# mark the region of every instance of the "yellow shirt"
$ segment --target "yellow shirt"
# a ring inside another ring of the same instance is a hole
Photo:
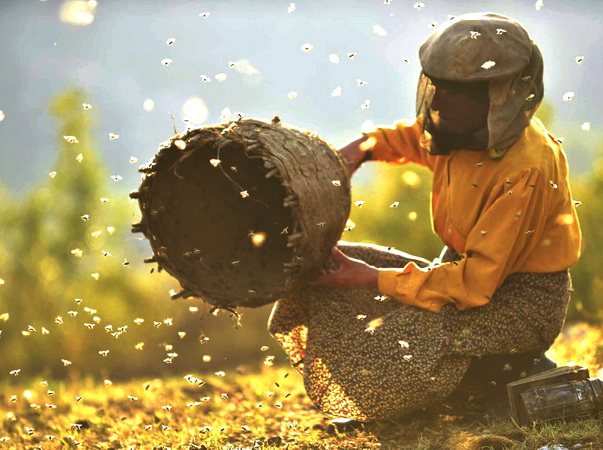
[[[367,135],[373,144],[373,159],[402,164],[413,162],[429,167],[434,173],[431,201],[433,229],[445,244],[465,257],[460,261],[423,269],[410,262],[404,269],[380,269],[378,281],[380,292],[408,304],[439,312],[443,304],[453,302],[459,310],[486,304],[508,275],[517,272],[555,272],[569,268],[579,259],[581,244],[581,233],[569,185],[567,160],[561,146],[547,131],[539,120],[533,118],[530,124],[502,159],[495,161],[490,159],[485,151],[458,150],[444,156],[432,156],[419,144],[420,128],[417,123],[397,122],[393,128],[378,128]]]

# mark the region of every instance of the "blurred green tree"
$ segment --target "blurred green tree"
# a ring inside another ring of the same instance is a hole
[[[573,196],[579,203],[577,209],[583,235],[583,252],[577,265],[571,270],[575,294],[575,301],[570,305],[569,318],[575,320],[585,320],[591,323],[603,323],[603,298],[600,294],[603,290],[603,274],[601,270],[603,263],[603,255],[600,251],[603,247],[603,229],[600,225],[603,211],[603,153],[600,153],[594,163],[592,172],[582,177],[574,179],[573,186]]]
[[[3,301],[13,324],[30,324],[36,331],[25,332],[25,336],[41,333],[41,325],[32,325],[65,314],[66,299],[81,291],[83,273],[91,264],[80,257],[90,248],[87,244],[90,226],[85,216],[95,217],[100,211],[104,171],[103,167],[98,163],[91,139],[92,119],[82,106],[84,96],[81,91],[71,90],[57,97],[51,104],[50,113],[59,123],[59,152],[54,168],[49,174],[49,181],[34,191],[20,204],[14,204],[9,207],[5,217],[5,243],[10,260],[4,265],[7,287]],[[65,345],[77,347],[76,343],[51,337],[39,341],[38,345],[25,347],[25,339],[14,339],[12,357],[16,362],[34,364],[42,355],[66,353]]]
[[[58,122],[57,159],[47,179],[20,203],[5,201],[0,204],[0,277],[4,283],[0,287],[0,314],[8,313],[9,320],[0,323],[2,332],[3,367],[20,368],[26,376],[63,376],[82,374],[121,378],[211,367],[213,363],[203,363],[203,355],[237,342],[230,354],[214,359],[221,370],[228,356],[227,367],[249,361],[255,349],[257,362],[261,361],[259,347],[271,343],[264,327],[269,308],[251,312],[245,331],[236,333],[228,313],[199,322],[199,316],[208,316],[201,300],[185,301],[193,308],[191,312],[180,302],[169,302],[168,289],[178,289],[176,281],[164,274],[148,274],[154,269],[142,264],[143,254],[149,252],[148,246],[137,245],[140,239],[130,234],[130,225],[139,214],[134,202],[112,182],[99,158],[92,137],[95,111],[83,108],[85,92],[75,89],[64,92],[52,101],[49,114]],[[201,347],[199,337],[200,331],[216,338]],[[111,350],[105,359],[98,351]]]
[[[443,245],[432,229],[430,215],[430,198],[432,175],[429,170],[415,164],[403,166],[396,166],[383,163],[369,163],[360,170],[371,170],[369,177],[372,181],[360,191],[353,190],[353,204],[350,219],[353,224],[351,230],[344,233],[343,240],[371,243],[395,248],[414,255],[432,259],[439,255]]]
[[[603,257],[600,250],[603,246],[603,230],[599,225],[603,208],[603,142],[601,142],[601,135],[591,132],[586,141],[594,153],[594,159],[591,171],[582,175],[571,176],[572,195],[577,204],[577,210],[583,235],[583,249],[581,257],[577,264],[569,270],[572,276],[574,293],[569,306],[567,318],[569,322],[584,321],[594,324],[603,324],[603,299],[598,293],[603,289],[603,276],[598,268],[603,265]],[[545,101],[538,110],[538,116],[555,136],[555,113],[551,104]],[[585,142],[584,133],[577,122],[573,132],[565,136],[567,142]]]

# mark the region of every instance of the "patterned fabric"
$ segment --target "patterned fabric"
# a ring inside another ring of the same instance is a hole
[[[421,409],[444,410],[450,414],[487,407],[488,387],[497,384],[496,379],[530,369],[534,357],[542,354],[551,344],[562,328],[569,299],[570,283],[568,271],[554,273],[519,273],[510,275],[487,305],[462,311],[449,304],[436,313],[381,296],[377,290],[342,290],[310,286],[304,291],[276,302],[269,323],[269,331],[287,353],[291,363],[302,374],[308,396],[322,411],[336,416],[366,421],[397,417]],[[350,257],[361,259],[377,267],[403,267],[411,260],[424,267],[428,261],[382,247],[371,245],[341,243],[337,246]],[[499,374],[487,375],[485,379],[464,376],[472,364],[479,364],[479,356],[486,362],[491,355],[509,355],[511,363],[503,365]],[[458,256],[449,250],[442,260],[448,261]]]

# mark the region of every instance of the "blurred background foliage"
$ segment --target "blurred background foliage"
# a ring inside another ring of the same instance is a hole
[[[180,289],[176,281],[141,262],[151,252],[148,243],[130,232],[130,224],[139,221],[138,207],[119,184],[111,181],[91,139],[95,121],[94,111],[83,110],[84,92],[72,89],[55,98],[49,108],[57,126],[57,159],[46,180],[31,190],[22,202],[11,202],[9,193],[0,186],[0,192],[5,200],[0,205],[0,342],[2,350],[1,372],[3,376],[18,368],[25,377],[76,377],[90,375],[102,379],[117,379],[135,376],[158,376],[187,371],[256,370],[264,363],[283,362],[284,356],[265,330],[271,306],[242,311],[242,327],[237,329],[229,312],[220,312],[214,317],[200,299],[170,301],[168,291]],[[350,230],[344,233],[343,240],[378,243],[431,259],[439,254],[442,245],[431,230],[429,209],[430,173],[417,166],[392,166],[374,163],[361,168],[368,182],[354,188]],[[598,294],[603,287],[601,254],[596,249],[603,247],[603,230],[598,223],[603,207],[603,155],[599,154],[591,172],[573,178],[574,197],[583,202],[578,209],[585,239],[583,258],[573,270],[575,292],[568,316],[568,321],[587,321],[599,325],[603,320],[603,299]],[[546,105],[539,115],[545,120],[553,117]],[[67,136],[75,136],[79,143],[68,143]]]

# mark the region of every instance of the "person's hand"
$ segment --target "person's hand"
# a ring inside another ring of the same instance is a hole
[[[313,286],[325,286],[340,289],[365,289],[378,288],[378,269],[362,261],[348,257],[335,247],[332,250],[331,255],[340,266],[337,270],[321,270],[319,276],[308,284]]]
[[[345,161],[347,166],[349,176],[351,178],[353,174],[358,168],[363,161],[366,156],[366,151],[361,148],[361,144],[363,144],[367,138],[364,134],[363,136],[356,138],[345,144],[341,147],[338,150]]]

